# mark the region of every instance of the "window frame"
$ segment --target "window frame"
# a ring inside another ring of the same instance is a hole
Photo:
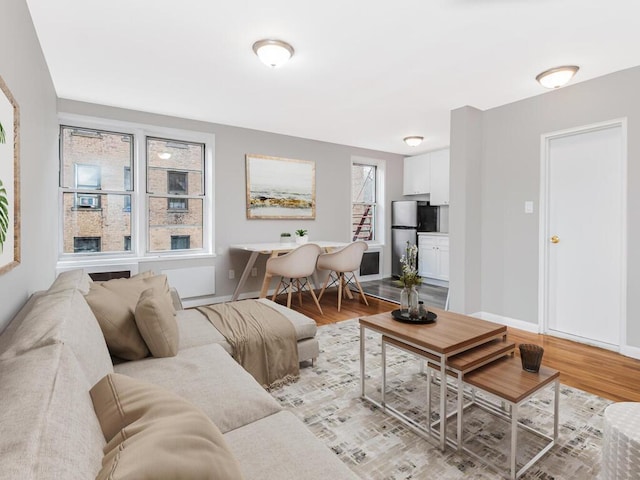
[[[214,199],[215,165],[214,161],[215,137],[213,133],[186,130],[72,114],[60,113],[58,117],[60,141],[62,143],[61,128],[65,126],[79,129],[100,130],[105,132],[132,135],[133,148],[131,170],[131,190],[126,193],[130,195],[131,235],[131,251],[112,252],[64,253],[64,218],[63,193],[69,193],[69,188],[62,187],[63,163],[62,155],[59,155],[58,218],[58,268],[71,268],[77,265],[83,266],[98,265],[123,261],[159,261],[169,259],[215,257],[215,218]],[[186,250],[149,251],[149,233],[148,210],[146,145],[147,137],[167,139],[192,143],[204,144],[203,175],[204,190],[201,197],[203,204],[203,239],[202,248]],[[123,193],[100,190],[101,194],[116,193]]]
[[[353,190],[353,167],[357,165],[376,167],[375,190],[376,196],[374,205],[375,207],[375,214],[373,219],[374,233],[372,240],[363,240],[370,245],[377,244],[385,244],[385,190],[386,168],[386,160],[363,157],[353,156],[351,158],[349,174],[350,176],[350,200],[349,223],[349,239],[352,240],[354,231],[353,226],[353,215],[354,205],[369,205],[369,203],[355,202],[353,200],[354,193]]]

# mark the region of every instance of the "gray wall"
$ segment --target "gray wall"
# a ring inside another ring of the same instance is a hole
[[[535,97],[479,113],[470,109],[455,110],[452,115],[451,148],[452,167],[451,176],[451,238],[452,284],[457,289],[451,293],[457,310],[469,312],[479,310],[532,323],[538,322],[538,205],[540,186],[540,138],[545,133],[625,117],[628,121],[628,262],[627,345],[640,347],[640,296],[636,295],[640,286],[640,256],[637,246],[640,240],[640,115],[640,66],[630,69],[573,85]],[[475,165],[478,140],[466,134],[465,127],[472,122],[482,132],[478,201],[481,205],[479,215],[481,226],[479,234],[480,250],[456,237],[461,232],[476,231],[475,206],[461,201],[456,193],[459,185],[466,181],[464,166]],[[466,266],[481,263],[480,280],[466,275]],[[525,200],[535,200],[535,215],[526,215],[523,208]],[[471,291],[481,294],[479,305],[468,297]],[[590,198],[585,198],[586,202],[597,201],[597,192]],[[592,227],[597,230],[597,218]]]
[[[63,112],[158,126],[215,133],[215,245],[217,257],[213,262],[216,266],[216,296],[227,296],[232,293],[248,257],[247,253],[229,249],[229,244],[279,241],[280,233],[284,231],[294,232],[298,227],[309,230],[310,239],[342,241],[349,242],[350,221],[351,157],[356,156],[386,160],[386,205],[392,200],[401,197],[403,157],[398,155],[240,128],[182,119],[61,99],[58,102],[58,111]],[[247,220],[245,194],[245,156],[248,153],[316,161],[316,196],[317,204],[315,220]],[[258,276],[247,281],[246,291],[259,291],[264,270],[265,259],[261,258],[257,264]],[[386,244],[383,255],[385,272],[390,272],[390,246]],[[154,269],[176,268],[176,262],[154,264]],[[228,280],[228,272],[232,268],[235,272],[236,280]],[[390,225],[390,211],[386,208],[387,226]],[[204,263],[200,261],[188,261],[189,266]]]
[[[31,292],[47,287],[53,281],[56,258],[57,224],[55,213],[49,206],[55,204],[58,166],[53,160],[57,155],[57,137],[56,94],[25,2],[24,0],[3,2],[0,17],[0,74],[11,91],[20,108],[21,192],[21,264],[0,277],[0,332],[4,328],[13,315],[23,304]]]

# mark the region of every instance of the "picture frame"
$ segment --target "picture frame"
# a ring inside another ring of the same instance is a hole
[[[19,107],[7,85],[0,76],[0,274],[4,274],[20,264],[20,216],[19,133]]]
[[[315,161],[300,160],[252,154],[246,154],[246,211],[247,219],[315,219],[316,207],[315,168]]]

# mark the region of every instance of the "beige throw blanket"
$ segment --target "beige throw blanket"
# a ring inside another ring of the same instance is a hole
[[[296,381],[299,376],[299,365],[296,334],[292,323],[281,313],[256,300],[246,300],[198,307],[199,311],[205,315],[217,330],[221,332],[232,347],[234,359],[241,365],[266,389],[271,389]]]

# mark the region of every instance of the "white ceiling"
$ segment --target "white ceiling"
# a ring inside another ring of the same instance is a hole
[[[537,73],[557,65],[574,64],[581,66],[574,83],[640,64],[640,1],[632,0],[326,0],[319,2],[284,0],[111,0],[107,1],[67,0],[26,0],[59,97],[225,124],[402,154],[413,154],[442,147],[449,144],[449,111],[468,104],[483,110],[546,92],[534,79]],[[260,63],[251,48],[254,41],[265,38],[283,39],[295,47],[295,55],[287,65],[273,70]],[[406,135],[423,135],[427,141],[411,149],[401,141]]]

